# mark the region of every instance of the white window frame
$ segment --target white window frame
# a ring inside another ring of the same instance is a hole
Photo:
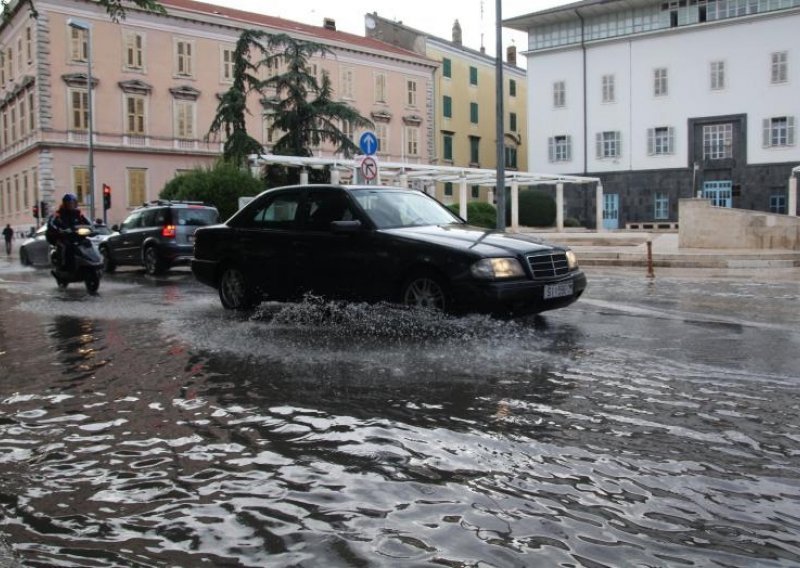
[[[796,120],[794,116],[781,116],[768,118],[763,120],[763,148],[785,148],[794,146],[796,141]]]
[[[726,89],[726,64],[724,60],[719,60],[715,61],[712,61],[709,66],[710,78],[710,89],[713,91],[720,91]]]
[[[572,141],[570,135],[556,135],[548,138],[548,146],[549,162],[553,163],[566,162],[572,161]]]
[[[386,72],[374,72],[374,102],[380,104],[384,104],[388,103],[388,80]]]
[[[235,46],[225,45],[220,45],[220,83],[225,84],[233,84],[234,64],[234,58]],[[228,59],[226,62],[226,56]]]
[[[417,100],[418,80],[411,78],[406,78],[405,85],[406,83],[406,106],[412,108],[417,108]]]
[[[621,131],[603,131],[596,134],[596,156],[598,160],[612,160],[619,159],[622,153],[621,142]]]
[[[771,69],[770,80],[771,84],[783,84],[788,83],[788,51],[771,52]]]
[[[647,135],[647,152],[649,156],[658,156],[671,155],[675,153],[675,131],[674,127],[655,127],[648,129]]]
[[[602,102],[605,104],[616,103],[615,80],[615,75],[611,74],[606,74],[608,75],[603,75],[601,80],[602,84]]]
[[[353,67],[342,67],[340,71],[340,77],[341,99],[352,100],[354,99],[355,82],[355,72]]]
[[[88,57],[88,31],[71,27],[67,25],[67,48],[66,53],[68,62],[72,64],[86,64]]]
[[[733,128],[733,123],[720,123],[720,124],[703,125],[703,160],[710,160],[728,159],[732,158]]]
[[[178,78],[194,78],[194,59],[196,55],[195,41],[187,38],[176,37],[174,40],[173,50],[174,60],[174,76]],[[180,46],[184,46],[183,50]]]
[[[553,83],[553,108],[566,108],[566,81],[561,80]]]
[[[653,70],[653,97],[665,97],[669,95],[669,77],[668,68],[664,67],[660,67]]]
[[[128,29],[123,31],[122,37],[123,45],[123,70],[130,72],[137,72],[142,73],[146,72],[146,60],[145,56],[146,42],[146,36],[142,31]],[[137,47],[137,38],[141,42]],[[133,59],[132,63],[129,55]]]

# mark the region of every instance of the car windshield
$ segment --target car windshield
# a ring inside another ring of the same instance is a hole
[[[188,226],[204,226],[216,224],[218,220],[218,213],[216,209],[195,207],[191,207],[183,209],[174,209],[173,212],[177,214],[177,225]]]
[[[405,191],[379,190],[356,190],[352,192],[356,200],[379,229],[419,226],[436,225],[463,224],[461,220],[436,201],[424,194],[414,191]]]
[[[97,235],[106,236],[104,235],[109,235],[111,234],[111,230],[107,227],[102,225],[95,225],[94,227],[94,231]]]

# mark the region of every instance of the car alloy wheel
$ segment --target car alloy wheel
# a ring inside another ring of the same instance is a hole
[[[429,275],[419,275],[408,280],[404,288],[403,297],[403,302],[405,305],[417,307],[444,311],[447,306],[447,298],[444,286],[440,283],[439,279]]]
[[[163,272],[164,268],[158,256],[158,252],[154,246],[148,246],[145,250],[143,257],[144,265],[147,275],[157,275]]]
[[[252,307],[252,297],[247,280],[242,271],[237,268],[232,267],[226,269],[221,276],[219,286],[219,293],[222,304],[226,309],[243,310]]]

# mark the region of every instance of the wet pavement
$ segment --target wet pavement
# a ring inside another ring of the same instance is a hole
[[[185,269],[156,280],[130,270],[104,279],[97,298],[76,287],[60,292],[45,272],[0,263],[0,565],[47,566],[798,566],[800,557],[800,270],[661,272],[653,283],[637,269],[590,270],[587,296],[571,308],[513,323],[481,317],[454,318],[385,306],[345,305],[312,300],[298,305],[266,305],[250,317],[223,312],[213,291],[195,284]]]

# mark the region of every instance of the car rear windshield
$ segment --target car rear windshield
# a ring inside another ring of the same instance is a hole
[[[204,226],[216,224],[218,221],[218,214],[217,210],[209,208],[191,208],[173,209],[173,218],[178,226]]]
[[[415,191],[365,190],[355,190],[352,195],[379,229],[419,226],[461,224],[461,220],[438,202],[426,195]]]

